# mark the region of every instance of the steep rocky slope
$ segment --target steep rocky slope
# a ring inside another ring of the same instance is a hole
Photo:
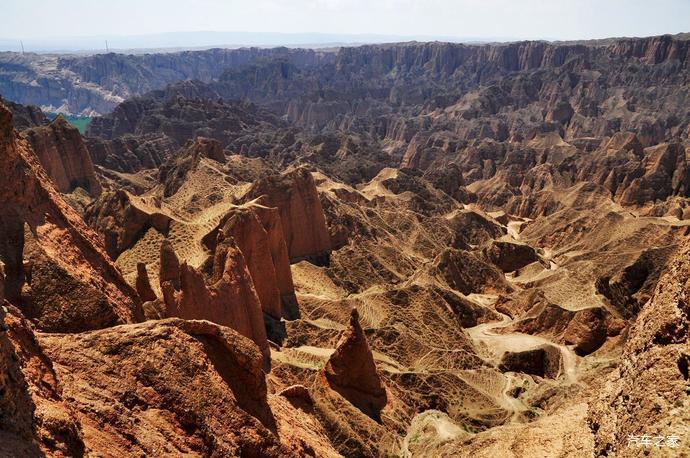
[[[59,191],[63,193],[70,193],[78,187],[83,189],[94,197],[98,197],[101,191],[101,187],[94,170],[90,155],[77,129],[69,124],[62,116],[59,116],[47,126],[30,128],[23,131],[22,135],[31,142],[33,150],[37,155],[42,165]]]
[[[667,268],[656,287],[650,301],[645,304],[631,330],[623,351],[621,364],[609,377],[610,382],[600,394],[602,400],[591,409],[590,418],[595,433],[597,452],[605,453],[627,447],[630,436],[676,436],[681,440],[687,436],[690,423],[688,404],[688,363],[690,359],[689,331],[690,323],[690,312],[686,299],[690,269],[688,258],[690,248],[687,243]],[[630,452],[629,456],[644,456],[644,451],[638,449]]]
[[[20,309],[42,329],[53,331],[70,331],[92,329],[117,324],[131,322],[138,314],[138,299],[135,292],[125,281],[102,249],[96,234],[88,228],[79,215],[69,207],[58,193],[27,141],[22,139],[13,128],[12,115],[4,106],[0,106],[0,170],[4,177],[0,191],[3,203],[0,213],[0,257],[5,266],[5,298]]]

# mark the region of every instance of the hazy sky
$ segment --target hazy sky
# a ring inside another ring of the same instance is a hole
[[[234,31],[303,33],[316,32],[351,34],[389,34],[409,36],[433,36],[573,39],[618,36],[641,36],[690,31],[690,0],[186,0],[1,0],[0,38],[25,39],[51,37],[125,35],[186,31]]]

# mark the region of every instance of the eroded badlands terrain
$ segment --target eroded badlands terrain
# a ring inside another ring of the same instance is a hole
[[[389,456],[570,457],[687,456],[690,452],[690,305],[690,43],[684,35],[574,43],[528,42],[473,46],[438,43],[411,43],[328,50],[213,50],[154,56],[2,56],[0,122],[0,297],[6,309],[0,343],[0,456]],[[50,122],[37,107],[9,101],[64,108],[71,113],[98,113],[83,136],[60,116]],[[630,447],[630,436],[678,436],[675,447]]]

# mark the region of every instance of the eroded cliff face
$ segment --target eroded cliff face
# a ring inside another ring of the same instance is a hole
[[[10,456],[81,456],[87,453],[127,455],[134,453],[190,454],[194,455],[301,456],[310,455],[335,456],[336,452],[329,446],[323,430],[290,404],[268,393],[261,353],[253,343],[233,330],[206,321],[162,320],[75,334],[34,334],[29,322],[18,317],[19,310],[12,310],[7,318],[9,332],[0,333],[1,403],[4,413],[0,431],[0,453]]]
[[[72,331],[98,328],[109,325],[131,322],[138,316],[138,297],[101,249],[96,235],[64,201],[57,191],[26,140],[22,139],[13,128],[11,114],[3,105],[0,109],[0,170],[4,177],[0,190],[3,203],[0,213],[0,259],[5,265],[5,298],[19,308],[42,329],[53,331]]]
[[[244,72],[239,69],[226,72],[211,88],[218,95],[229,99],[248,98],[287,116],[290,121],[307,129],[318,131],[360,128],[377,131],[393,142],[408,142],[415,131],[451,130],[465,140],[488,137],[503,141],[514,135],[532,135],[536,132],[565,130],[574,137],[613,135],[619,129],[640,131],[649,145],[663,141],[666,135],[688,128],[685,124],[674,121],[683,117],[681,100],[687,98],[687,88],[683,87],[681,75],[687,72],[687,38],[664,36],[620,41],[567,43],[526,42],[485,45],[470,45],[443,43],[413,43],[340,48],[333,65],[301,68],[274,61],[256,63]],[[644,90],[654,85],[654,97],[639,97],[635,89]],[[410,117],[406,109],[423,115]],[[329,90],[324,92],[319,82]]]
[[[94,164],[102,166],[110,170],[118,172],[135,173],[141,170],[159,167],[168,160],[177,149],[177,145],[174,140],[163,134],[152,134],[138,137],[128,136],[111,140],[106,140],[96,137],[88,137],[84,139]]]
[[[287,262],[287,258],[280,259],[285,249],[284,237],[282,233],[270,234],[258,215],[251,206],[234,208],[222,218],[218,227],[205,237],[206,244],[211,246],[215,249],[227,239],[234,240],[246,260],[251,277],[261,302],[263,311],[272,317],[278,319],[282,317],[281,306],[281,299],[282,295],[279,287],[278,274],[286,272],[285,266],[277,263]],[[282,242],[282,247],[274,245],[275,241]],[[294,289],[285,293],[294,295]],[[291,273],[287,281],[292,284]],[[289,274],[289,263],[286,270]],[[282,228],[274,227],[275,231]],[[274,259],[274,253],[279,256]],[[282,279],[284,285],[287,279]]]
[[[101,194],[101,186],[96,176],[91,158],[78,130],[67,122],[62,116],[59,116],[47,126],[30,128],[23,131],[21,135],[28,139],[41,164],[58,190],[63,193],[68,193],[73,191],[78,187],[83,189],[95,198]]]
[[[275,270],[276,284],[280,295],[281,309],[281,316],[290,320],[295,319],[299,317],[299,306],[296,297],[285,236],[280,215],[280,211],[276,208],[270,207],[263,204],[263,199],[259,198],[251,203],[250,207],[252,211],[259,219],[267,235],[267,243],[270,250],[272,262]]]
[[[690,247],[687,243],[670,264],[656,286],[653,296],[642,308],[630,330],[623,352],[621,364],[611,375],[600,395],[599,403],[593,405],[590,414],[590,421],[596,440],[597,453],[608,453],[615,450],[626,450],[626,456],[645,456],[644,450],[629,446],[629,437],[642,435],[687,437],[690,432],[689,402],[687,392],[690,356],[690,311],[687,300],[690,275]],[[687,450],[687,445],[679,444],[681,450]]]
[[[118,189],[114,191],[108,191],[104,193],[86,209],[84,218],[87,223],[99,232],[103,239],[106,250],[110,257],[114,260],[124,251],[129,248],[151,228],[153,228],[162,233],[168,233],[171,217],[165,214],[158,209],[147,204],[139,198],[130,194],[126,191]]]
[[[46,107],[60,108],[74,114],[98,115],[108,113],[119,103],[130,97],[163,87],[176,81],[189,80],[208,81],[219,76],[224,70],[262,59],[275,57],[287,59],[301,67],[312,66],[324,61],[333,61],[332,53],[308,50],[281,48],[269,49],[243,48],[239,49],[217,49],[158,54],[126,55],[112,53],[83,56],[4,53],[0,54],[0,61],[12,70],[0,78],[0,92],[8,99],[27,105],[31,104]],[[39,85],[28,83],[37,79],[44,83]]]
[[[161,254],[161,288],[167,316],[189,319],[204,319],[232,328],[255,342],[261,351],[266,366],[270,366],[269,347],[263,320],[262,305],[242,252],[236,247],[232,239],[227,239],[216,247],[213,263],[213,276],[207,280],[202,272],[188,265],[184,262],[176,265],[177,258],[169,245],[164,245]]]
[[[81,424],[75,417],[75,412],[62,397],[62,388],[52,364],[37,339],[31,323],[22,317],[21,311],[9,305],[9,311],[3,322],[8,326],[0,336],[0,365],[4,365],[3,396],[8,396],[9,404],[3,405],[3,412],[9,413],[8,424],[0,426],[0,453],[9,456],[82,456],[86,451]]]
[[[175,194],[182,186],[185,182],[189,173],[197,169],[202,157],[206,157],[221,163],[225,163],[225,158],[222,146],[219,141],[202,137],[197,137],[192,140],[187,141],[182,149],[177,152],[174,158],[161,166],[160,171],[160,180],[164,186],[163,197],[169,197]]]
[[[268,206],[278,208],[289,257],[291,262],[296,262],[303,259],[309,259],[319,264],[328,264],[328,255],[331,249],[330,238],[323,211],[313,179],[309,171],[303,168],[299,168],[281,175],[269,177],[255,182],[243,198],[246,202],[262,197],[262,202]]]
[[[24,105],[12,102],[1,97],[0,98],[0,103],[4,104],[13,114],[13,124],[18,131],[33,127],[39,127],[49,124],[49,120],[45,115],[40,108],[34,105]]]

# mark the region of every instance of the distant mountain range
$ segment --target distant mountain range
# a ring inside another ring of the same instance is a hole
[[[407,35],[304,33],[223,32],[174,32],[142,35],[120,36],[112,35],[76,37],[50,37],[29,39],[13,38],[0,38],[0,51],[22,51],[22,42],[25,52],[70,52],[79,53],[102,52],[106,49],[106,40],[109,51],[145,52],[166,50],[174,51],[215,47],[237,47],[248,46],[271,47],[275,46],[312,47],[321,47],[408,41],[482,42],[491,41],[510,41],[510,38],[491,38]]]

